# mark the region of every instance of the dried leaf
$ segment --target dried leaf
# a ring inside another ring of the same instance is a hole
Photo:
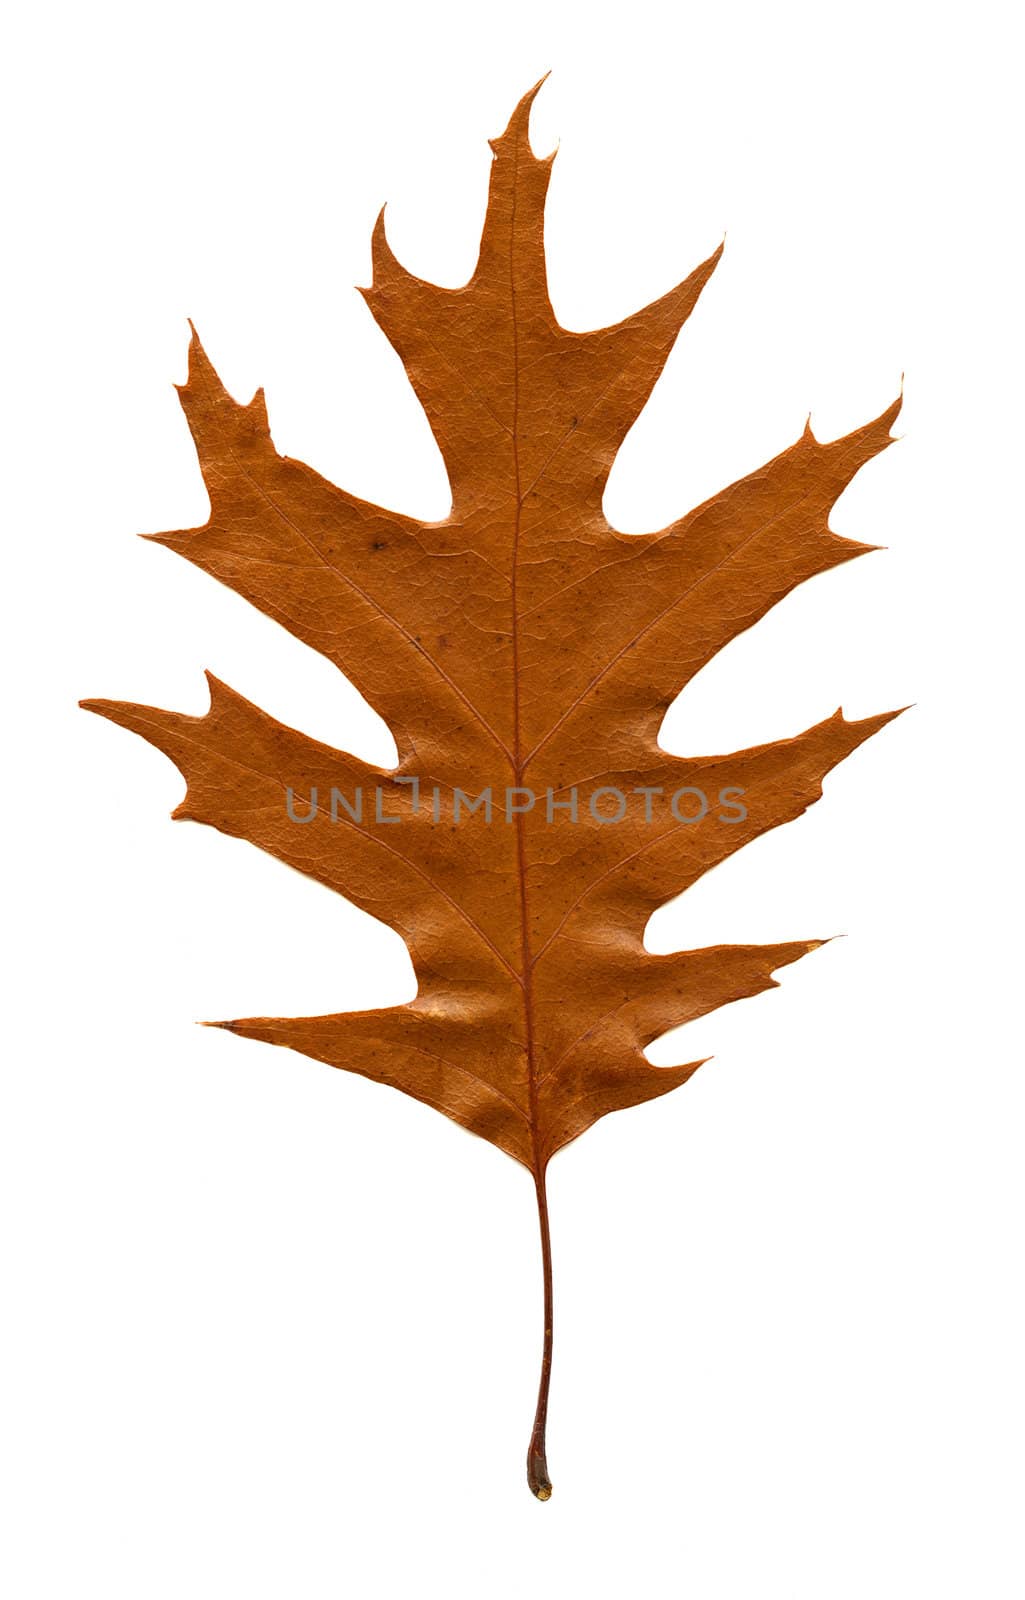
[[[643,1050],[665,1030],[773,986],[772,974],[821,942],[728,946],[652,957],[641,942],[650,913],[753,838],[800,815],[820,794],[823,776],[896,713],[847,722],[840,712],[796,737],[726,755],[687,760],[665,754],[656,740],[668,704],[717,652],[801,583],[870,549],[829,531],[829,509],[860,468],[885,447],[900,401],[851,435],[822,444],[808,430],[790,449],[657,534],[626,538],[607,525],[601,503],[611,465],[719,258],[719,250],[671,292],[614,327],[574,334],[558,326],[547,294],[542,221],[552,160],[532,155],[527,124],[535,87],[497,141],[478,265],[466,287],[446,290],[413,277],[393,257],[378,219],[367,304],[401,358],[445,460],[453,496],[450,516],[430,525],[358,500],[274,449],[261,391],[245,406],[232,400],[194,336],[182,398],[212,505],[205,527],[156,536],[335,662],[393,728],[400,762],[385,772],[284,726],[211,677],[209,712],[200,718],[111,700],[82,703],[163,749],[187,779],[187,796],[175,813],[252,842],[394,927],[408,945],[419,985],[416,1000],[390,1009],[296,1019],[252,1017],[219,1025],[399,1088],[498,1146],[533,1174],[541,1223],[545,1292],[542,1381],[527,1470],[534,1494],[549,1497],[544,1437],[551,1355],[551,1269],[544,1172],[551,1157],[603,1115],[661,1096],[685,1082],[701,1062],[655,1068]]]

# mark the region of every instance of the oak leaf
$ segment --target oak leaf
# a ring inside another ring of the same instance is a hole
[[[443,456],[451,488],[451,514],[431,524],[356,499],[273,447],[262,391],[242,406],[228,394],[194,335],[182,398],[210,499],[205,527],[152,536],[247,598],[345,673],[394,731],[399,765],[385,772],[284,726],[210,676],[210,710],[201,718],[112,700],[82,703],[164,750],[187,779],[187,796],[174,813],[252,842],[394,927],[409,946],[419,989],[412,1003],[386,1009],[297,1019],[256,1017],[217,1024],[401,1089],[499,1147],[531,1172],[539,1206],[545,1293],[542,1377],[527,1466],[537,1497],[550,1495],[544,1440],[552,1343],[552,1285],[545,1175],[551,1156],[602,1117],[683,1085],[701,1063],[653,1067],[644,1048],[668,1029],[773,986],[772,974],[821,942],[726,946],[652,957],[642,943],[649,915],[747,842],[802,813],[820,794],[823,776],[897,712],[848,722],[840,712],[795,737],[721,756],[685,760],[665,753],[656,739],[669,703],[720,650],[803,581],[872,549],[829,531],[829,510],[858,470],[885,447],[901,401],[850,435],[822,444],[809,429],[781,455],[656,534],[624,537],[606,523],[602,495],[618,448],[640,413],[722,250],[651,305],[613,327],[576,334],[559,327],[547,294],[542,220],[552,160],[533,156],[527,124],[536,86],[496,141],[478,265],[466,287],[448,290],[413,277],[393,256],[378,218],[367,306],[401,358]]]

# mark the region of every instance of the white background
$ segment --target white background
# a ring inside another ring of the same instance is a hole
[[[1022,1081],[1016,649],[1022,597],[1020,275],[1011,111],[1019,94],[1008,10],[931,4],[246,5],[177,3],[26,6],[7,35],[5,79],[9,283],[4,295],[7,927],[3,1157],[4,1587],[11,1600],[325,1600],[329,1597],[675,1596],[712,1600],[1022,1596]],[[172,765],[137,739],[75,709],[79,696],[115,696],[201,713],[204,666],[289,724],[382,761],[390,735],[333,669],[194,568],[133,534],[203,522],[207,499],[172,384],[184,378],[188,314],[236,396],[265,383],[276,443],[359,494],[432,519],[448,509],[443,466],[400,367],[352,286],[369,280],[369,229],[383,200],[398,255],[419,274],[455,285],[473,269],[494,135],[521,93],[550,67],[532,126],[539,153],[561,140],[547,222],[553,300],[571,329],[611,322],[666,289],[726,237],[726,255],[613,472],[606,510],[628,532],[658,527],[789,444],[806,419],[828,438],[883,410],[907,373],[901,443],[865,470],[835,510],[836,530],[890,549],[808,584],[710,666],[669,715],[663,739],[677,752],[718,751],[794,733],[843,704],[850,716],[917,703],[837,772],[809,816],[745,850],[652,922],[651,947],[848,934],[782,975],[780,990],[718,1013],[657,1048],[659,1061],[715,1055],[684,1091],[601,1123],[551,1169],[557,1320],[548,1505],[530,1498],[522,1471],[540,1354],[540,1286],[532,1187],[515,1164],[416,1102],[293,1055],[193,1025],[202,1017],[330,1011],[409,999],[412,968],[395,934],[247,846],[166,818],[184,789]]]

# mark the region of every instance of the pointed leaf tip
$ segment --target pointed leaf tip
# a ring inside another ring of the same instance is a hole
[[[901,707],[858,720],[863,724],[876,723],[880,728],[895,720],[912,707],[914,703],[910,703]]]
[[[904,398],[903,374],[898,395],[890,405],[881,415],[880,420],[886,420],[889,427],[894,422],[902,410]]]
[[[536,161],[543,160],[550,162],[554,157],[554,152],[546,158],[535,157],[531,148],[529,138],[529,121],[531,109],[538,94],[550,75],[549,70],[522,96],[514,109],[504,132],[496,138],[489,139],[488,143],[496,158],[502,155],[506,147],[518,145],[530,157]]]
[[[389,281],[394,285],[412,285],[416,280],[397,258],[388,239],[386,219],[387,202],[381,206],[374,224],[371,237],[372,280],[367,289],[360,291],[366,296],[381,287],[382,283]]]

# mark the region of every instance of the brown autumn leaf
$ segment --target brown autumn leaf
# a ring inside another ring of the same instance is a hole
[[[683,1085],[701,1063],[655,1068],[643,1050],[668,1029],[773,986],[772,974],[821,942],[726,946],[652,957],[641,942],[650,913],[752,839],[798,816],[820,795],[823,776],[897,712],[850,722],[840,712],[794,738],[729,754],[681,760],[656,741],[668,704],[720,649],[806,579],[873,549],[830,532],[829,509],[860,468],[885,447],[901,401],[849,436],[821,444],[809,428],[790,449],[657,534],[625,537],[607,525],[601,505],[610,467],[719,258],[719,249],[679,286],[613,328],[571,334],[557,324],[547,293],[542,218],[552,161],[532,155],[527,120],[538,86],[523,98],[497,141],[478,265],[466,287],[446,290],[410,275],[392,255],[379,217],[367,305],[402,360],[445,460],[453,496],[450,516],[430,525],[358,500],[273,448],[261,390],[244,406],[227,393],[194,336],[182,399],[212,505],[205,527],[153,536],[241,594],[339,667],[393,729],[399,766],[384,772],[286,727],[210,676],[210,710],[201,718],[105,699],[82,703],[161,748],[187,778],[187,796],[174,813],[252,842],[396,928],[409,948],[419,987],[412,1003],[387,1009],[307,1018],[248,1018],[218,1025],[388,1084],[432,1106],[521,1162],[533,1176],[540,1218],[544,1283],[543,1371],[527,1469],[534,1494],[549,1497],[545,1433],[552,1344],[552,1280],[545,1175],[551,1156],[602,1117]]]

